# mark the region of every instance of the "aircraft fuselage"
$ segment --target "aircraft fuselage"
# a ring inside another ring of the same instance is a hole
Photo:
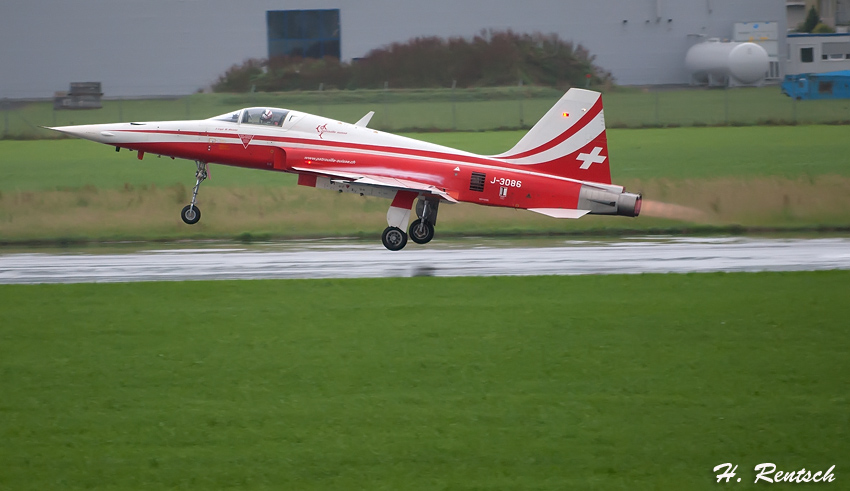
[[[560,102],[564,111],[557,105],[510,151],[499,155],[485,156],[367,128],[369,115],[357,125],[310,114],[274,108],[248,108],[205,120],[84,125],[52,128],[69,135],[139,152],[139,158],[151,154],[193,160],[198,163],[197,182],[189,212],[196,212],[195,201],[199,185],[206,177],[206,165],[210,163],[299,174],[299,185],[385,197],[393,200],[388,216],[389,228],[405,229],[413,200],[425,201],[427,205],[417,205],[417,216],[433,229],[439,202],[461,202],[525,209],[561,218],[577,218],[587,213],[614,214],[637,216],[640,210],[640,196],[624,192],[622,187],[611,184],[601,100],[588,91],[575,92],[573,88]],[[426,243],[431,237],[420,236]]]

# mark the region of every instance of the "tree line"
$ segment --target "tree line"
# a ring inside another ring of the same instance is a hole
[[[319,59],[285,56],[268,59],[249,59],[228,69],[213,86],[215,92],[281,91],[331,89],[423,88],[456,87],[460,88],[506,86],[519,84],[562,88],[614,82],[611,74],[593,64],[594,58],[582,45],[562,40],[555,34],[521,34],[509,31],[483,31],[470,39],[459,37],[418,37],[403,43],[395,43],[371,51],[365,56],[348,63],[333,57]]]

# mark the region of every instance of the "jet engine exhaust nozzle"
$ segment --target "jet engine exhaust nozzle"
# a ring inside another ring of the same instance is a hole
[[[642,201],[642,196],[639,194],[624,192],[619,193],[612,191],[585,185],[581,189],[579,194],[578,209],[583,210],[589,210],[590,214],[611,215],[618,215],[630,217],[637,217],[640,213]]]

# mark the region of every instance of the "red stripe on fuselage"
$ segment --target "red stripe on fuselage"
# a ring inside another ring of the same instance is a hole
[[[493,165],[506,165],[499,160],[483,157],[443,152],[423,150],[401,147],[393,147],[369,144],[336,141],[316,140],[303,138],[262,135],[255,135],[252,141],[253,145],[260,141],[279,143],[286,143],[302,145],[312,145],[324,147],[334,147],[360,150],[368,152],[382,152],[413,156],[431,159],[451,160],[455,162],[466,163],[477,163]],[[120,130],[120,131],[151,134],[160,134],[186,136],[199,136],[213,138],[223,138],[238,139],[238,136],[232,133],[194,132],[171,130]]]
[[[417,180],[441,187],[445,187],[442,182],[423,179],[422,173],[416,172],[417,163],[453,167],[459,164],[468,165],[481,172],[514,171],[527,175],[553,178],[562,181],[591,181],[594,173],[589,173],[586,179],[562,177],[544,170],[563,164],[558,161],[548,161],[532,166],[522,166],[510,165],[496,159],[480,158],[460,160],[463,156],[439,152],[440,160],[430,160],[428,152],[409,152],[408,155],[419,157],[415,159],[405,158],[405,154],[393,155],[388,147],[368,146],[391,155],[374,155],[367,153],[352,153],[330,148],[287,148],[286,169],[273,169],[273,155],[265,153],[276,147],[250,144],[246,150],[241,143],[175,142],[139,142],[122,145],[133,150],[141,150],[150,153],[239,167],[286,171],[290,167],[302,166],[304,157],[310,154],[334,157],[340,160],[356,160],[358,164],[352,165],[349,172],[369,172],[384,176]],[[324,168],[336,168],[336,165],[323,165],[317,161],[312,165],[306,165],[320,172]],[[364,145],[346,145],[365,152]],[[311,145],[318,142],[310,140],[301,140],[303,145]],[[326,143],[317,146],[332,147],[335,143]],[[288,141],[300,141],[288,137]],[[444,169],[444,173],[448,173],[452,169]],[[467,168],[463,170],[466,174],[471,169]]]
[[[246,150],[241,143],[216,143],[211,146],[205,142],[138,143],[129,145],[137,150],[239,167],[293,172],[292,167],[308,168],[313,177],[299,177],[299,182],[315,186],[315,175],[360,174],[405,179],[437,187],[462,201],[492,206],[523,208],[575,208],[582,181],[540,173],[526,168],[509,168],[496,161],[487,161],[483,164],[468,164],[457,174],[453,170],[457,163],[406,158],[398,155],[374,155],[326,149],[288,149],[284,169],[273,168],[275,146],[251,145]],[[484,193],[469,190],[472,171],[486,173]],[[339,162],[357,162],[351,165]],[[310,156],[317,158],[308,162]]]
[[[291,144],[309,148],[286,149],[295,154],[323,153],[344,154],[346,159],[351,158],[358,160],[358,164],[368,161],[378,161],[386,168],[382,175],[404,178],[403,173],[412,170],[410,165],[403,164],[422,161],[434,164],[466,164],[489,167],[485,172],[492,172],[500,169],[523,172],[529,175],[551,176],[562,180],[602,182],[610,183],[610,174],[597,172],[595,167],[587,170],[578,169],[579,163],[574,159],[578,151],[563,157],[530,165],[512,164],[496,158],[408,148],[349,142],[329,141],[283,136],[256,135],[249,146],[243,147],[242,143],[208,142],[159,142],[129,143],[125,146],[133,149],[190,159],[250,168],[270,168],[272,160],[263,151],[272,147],[256,143],[265,141],[275,144]],[[197,137],[201,136],[213,139],[237,139],[236,134],[217,132],[195,132],[171,130],[121,130],[129,132]],[[567,139],[585,123],[574,125],[551,142],[536,149],[541,152]],[[602,109],[600,99],[580,121],[591,120]],[[303,165],[300,160],[287,158],[287,167]],[[573,168],[574,175],[567,177],[563,175],[563,168]],[[357,150],[360,154],[346,152],[346,149]],[[379,152],[389,155],[369,155]],[[406,178],[417,179],[413,175]],[[526,155],[530,151],[517,155]],[[357,165],[359,171],[364,171]]]
[[[269,142],[355,149],[368,152],[383,152],[407,155],[430,159],[440,159],[463,163],[506,166],[519,169],[540,164],[521,165],[505,162],[501,159],[515,159],[529,157],[546,151],[562,143],[583,128],[598,115],[602,108],[602,102],[600,97],[594,104],[589,111],[585,113],[579,121],[566,130],[562,134],[546,143],[535,148],[518,154],[490,158],[482,156],[476,156],[429,150],[421,150],[410,148],[385,146],[350,142],[317,140],[282,136],[254,135],[254,141],[265,141]],[[121,130],[121,131],[152,134],[163,134],[208,137],[213,138],[238,138],[236,134],[217,132],[200,132],[169,130]]]

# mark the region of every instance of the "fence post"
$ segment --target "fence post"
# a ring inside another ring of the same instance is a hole
[[[457,130],[456,113],[456,102],[455,98],[456,80],[453,79],[452,83],[451,92],[452,114],[452,128],[455,132]]]
[[[794,125],[798,124],[797,123],[797,98],[795,97],[791,97],[792,101],[792,120]]]
[[[320,82],[318,89],[319,92],[318,97],[319,98],[318,107],[319,108],[318,112],[319,116],[324,114],[324,98],[322,93],[323,91],[323,82]]]
[[[655,108],[654,106],[655,114],[655,124],[656,126],[660,126],[660,96],[658,90],[654,90],[655,98]]]
[[[523,83],[521,78],[518,84],[519,89],[519,125],[520,129],[524,128],[524,109],[522,89]]]
[[[2,107],[4,115],[4,127],[3,136],[4,140],[8,135],[9,127],[9,105],[8,100],[4,98],[2,102]]]
[[[384,90],[382,96],[382,125],[387,132],[389,129],[387,126],[387,103],[388,85],[388,81],[384,81]]]

